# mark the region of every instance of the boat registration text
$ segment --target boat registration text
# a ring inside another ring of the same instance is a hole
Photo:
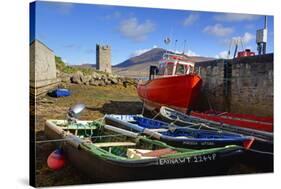
[[[197,163],[204,163],[210,161],[214,161],[216,158],[216,154],[214,153],[212,154],[202,155],[187,157],[180,158],[164,159],[159,159],[159,165],[163,165],[178,164],[183,164],[188,163],[186,164]]]

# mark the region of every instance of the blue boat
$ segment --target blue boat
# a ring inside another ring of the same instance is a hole
[[[48,91],[48,95],[52,97],[66,97],[71,95],[71,92],[67,89],[60,88],[58,89],[53,90],[49,92]]]
[[[215,147],[222,147],[228,145],[238,145],[242,146],[246,148],[250,148],[255,138],[232,133],[214,129],[208,127],[203,125],[204,129],[201,129],[202,125],[192,125],[192,127],[181,127],[174,124],[170,124],[165,122],[148,118],[141,116],[132,116],[134,120],[132,122],[131,116],[119,116],[105,115],[105,123],[141,133],[153,138],[163,141],[171,145],[179,147],[185,147],[198,149],[202,148]],[[123,118],[129,118],[131,119],[121,119]]]

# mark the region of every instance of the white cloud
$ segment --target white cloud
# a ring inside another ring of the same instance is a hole
[[[216,25],[212,25],[206,26],[203,30],[203,31],[211,35],[213,35],[221,37],[226,36],[232,33],[233,33],[234,29],[230,27],[224,27],[223,25],[219,24],[214,24]]]
[[[227,59],[228,57],[228,51],[223,51],[219,52],[216,56],[215,54],[215,58],[219,59],[220,58]]]
[[[261,16],[256,15],[244,14],[226,13],[222,13],[224,14],[219,14],[215,16],[214,15],[214,19],[218,21],[233,22],[246,21],[250,21],[258,19]]]
[[[118,19],[121,17],[121,13],[117,11],[114,12],[103,17],[105,20],[109,20]]]
[[[148,48],[142,49],[137,50],[130,54],[130,57],[133,57],[138,56],[153,49],[153,48],[157,48],[158,46],[157,45],[153,45],[153,47],[152,48]]]
[[[155,30],[155,25],[149,20],[144,21],[146,22],[141,23],[137,20],[138,19],[134,17],[126,20],[124,20],[120,23],[119,30],[123,36],[127,37],[137,42],[139,42],[144,41],[147,37],[147,35]]]
[[[184,52],[185,55],[190,56],[200,56],[200,55],[191,50],[186,51],[188,52]],[[173,50],[168,50],[170,51],[178,54],[182,54],[183,52],[184,51],[175,50],[177,51]]]
[[[188,50],[188,51],[183,54],[185,54],[189,56],[200,56],[200,55],[191,50]]]
[[[183,24],[185,26],[189,26],[193,24],[193,23],[199,19],[199,14],[193,13],[191,14],[184,19]]]
[[[247,32],[244,34],[245,35],[241,37],[241,41],[242,40],[244,44],[246,44],[255,39],[255,35],[252,34],[248,32]]]
[[[138,56],[150,50],[151,50],[151,48],[147,48],[145,49],[141,49],[137,50],[132,53],[131,53],[130,57],[133,57]]]
[[[243,45],[247,45],[249,43],[253,40],[255,39],[255,35],[252,34],[248,32],[245,32],[243,36],[238,36],[232,37],[232,40],[238,41],[238,42],[242,41]],[[230,40],[225,40],[225,43],[228,44],[230,43]]]
[[[153,45],[153,47],[152,48],[148,48],[142,49],[137,50],[130,54],[130,57],[133,57],[138,56],[155,48],[159,48],[158,47],[157,45]],[[185,55],[190,56],[200,56],[200,55],[191,50],[186,51],[188,52],[184,52]],[[174,53],[181,54],[183,53],[183,51],[175,50],[177,51],[169,49],[168,51],[170,51]]]

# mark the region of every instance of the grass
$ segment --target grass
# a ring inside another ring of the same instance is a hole
[[[106,74],[105,72],[99,71],[92,68],[75,67],[67,65],[61,58],[62,57],[55,56],[56,68],[60,71],[68,74],[72,74],[78,71],[80,71],[85,75],[90,75],[94,72],[100,73],[101,74]]]
[[[70,97],[54,98],[46,96],[36,102],[36,140],[46,140],[44,133],[44,125],[47,119],[65,119],[67,111],[69,107],[78,103],[83,103],[88,107],[82,113],[80,119],[87,120],[92,120],[100,118],[106,113],[125,114],[134,114],[141,113],[142,105],[137,95],[135,86],[128,86],[126,89],[123,85],[101,86],[89,86],[69,84],[67,87],[72,93]],[[53,171],[48,168],[46,161],[49,154],[56,148],[50,143],[36,144],[36,174],[37,186],[50,186],[63,185],[80,184],[93,183],[94,181],[89,179],[89,178],[74,167],[68,162],[62,170],[58,171]]]

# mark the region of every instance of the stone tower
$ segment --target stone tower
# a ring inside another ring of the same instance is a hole
[[[111,63],[111,47],[108,45],[103,45],[97,44],[96,47],[96,69],[100,71],[104,71],[105,72],[110,73],[112,72]]]

